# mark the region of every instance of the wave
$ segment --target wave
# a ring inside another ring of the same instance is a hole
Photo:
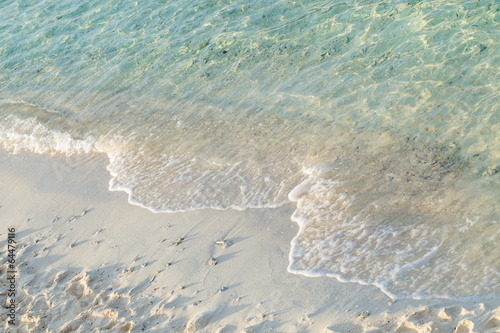
[[[119,136],[75,139],[68,133],[51,130],[33,117],[22,119],[10,114],[0,123],[0,140],[5,148],[15,153],[26,151],[43,154],[76,154],[105,153],[109,159],[108,169],[111,175],[110,190],[128,192],[130,203],[158,213],[210,208],[217,209],[243,209],[263,207],[275,207],[293,202],[297,207],[291,218],[299,225],[299,231],[291,244],[289,272],[309,276],[331,276],[340,280],[375,285],[392,298],[461,297],[490,297],[500,290],[497,238],[500,231],[494,219],[495,207],[486,208],[495,198],[483,195],[476,197],[465,194],[459,175],[463,166],[452,148],[417,149],[410,142],[392,153],[401,159],[396,165],[389,163],[392,156],[371,160],[367,150],[357,156],[352,152],[344,150],[345,157],[333,163],[324,160],[316,166],[303,167],[290,177],[288,173],[274,174],[274,180],[265,177],[269,173],[254,161],[224,164],[223,160],[207,163],[187,154],[177,156],[170,154],[149,155],[140,147],[127,144],[127,140]],[[420,171],[409,158],[410,153],[425,166]],[[425,180],[418,173],[428,175]],[[277,179],[285,174],[289,178]]]

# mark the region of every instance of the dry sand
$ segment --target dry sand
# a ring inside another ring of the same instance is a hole
[[[375,287],[349,283],[341,283],[331,278],[311,278],[290,274],[287,270],[290,242],[299,228],[289,219],[294,209],[292,205],[276,209],[251,209],[244,211],[199,210],[190,212],[156,214],[128,203],[126,193],[108,191],[109,174],[106,170],[106,156],[90,155],[73,157],[26,154],[15,155],[0,152],[0,252],[2,260],[0,286],[1,316],[0,331],[7,332],[334,332],[500,332],[500,299],[459,301],[441,299],[393,301]],[[9,225],[16,228],[16,268],[19,273],[16,282],[16,325],[8,325],[7,264],[7,234]],[[227,241],[229,246],[217,245],[217,241]]]

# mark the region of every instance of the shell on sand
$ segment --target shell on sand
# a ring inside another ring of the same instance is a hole
[[[215,244],[219,246],[226,247],[228,247],[232,245],[232,242],[229,240],[220,240],[215,243]]]

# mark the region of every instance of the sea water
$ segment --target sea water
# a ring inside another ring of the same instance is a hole
[[[499,108],[500,47],[500,4],[493,0],[318,1],[164,0],[154,1],[104,0],[91,1],[7,0],[0,3],[0,141],[7,150],[54,154],[104,153],[109,157],[110,189],[127,191],[131,202],[157,212],[183,211],[202,208],[239,209],[280,206],[291,202],[297,207],[291,219],[299,225],[299,232],[292,242],[288,271],[309,276],[331,276],[342,280],[376,285],[392,297],[498,297],[500,293],[500,116]]]

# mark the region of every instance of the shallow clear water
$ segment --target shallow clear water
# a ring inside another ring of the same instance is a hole
[[[301,228],[292,243],[289,271],[312,276],[329,275],[344,280],[377,285],[392,297],[497,297],[500,292],[500,207],[499,192],[500,150],[499,75],[500,5],[493,1],[304,1],[150,1],[146,2],[102,0],[86,4],[69,1],[3,1],[0,12],[0,141],[8,150],[55,154],[106,153],[110,159],[111,189],[129,192],[131,202],[159,212],[204,208],[229,208],[274,207],[293,201],[298,206],[292,218]]]

